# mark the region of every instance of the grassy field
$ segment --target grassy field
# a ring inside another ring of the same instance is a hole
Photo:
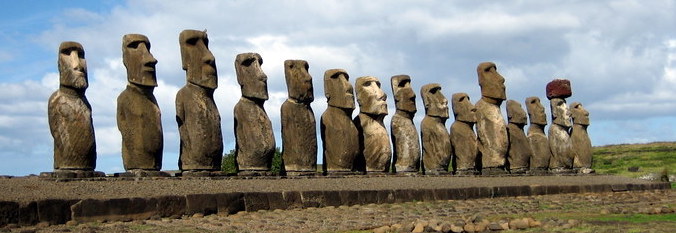
[[[602,146],[593,148],[593,167],[597,173],[604,174],[611,174],[635,178],[656,174],[658,178],[663,175],[674,175],[676,172],[676,142],[655,142],[644,144],[626,144]],[[636,171],[630,171],[631,167],[639,169]]]

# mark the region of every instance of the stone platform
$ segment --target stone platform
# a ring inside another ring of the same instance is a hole
[[[32,225],[41,222],[60,224],[73,220],[80,222],[93,221],[123,221],[164,217],[178,217],[195,213],[212,214],[231,214],[241,211],[248,211],[350,205],[377,203],[397,203],[413,201],[455,200],[483,198],[593,192],[616,192],[638,190],[669,189],[671,184],[664,182],[653,182],[622,177],[600,175],[475,177],[471,176],[383,176],[308,177],[115,177],[80,179],[42,179],[35,177],[17,177],[0,179],[0,217],[0,227],[7,224]]]

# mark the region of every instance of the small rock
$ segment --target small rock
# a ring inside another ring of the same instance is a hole
[[[43,222],[40,222],[35,226],[40,229],[42,228],[46,228],[50,226],[50,223],[46,221],[41,221]]]
[[[475,229],[475,225],[471,223],[467,223],[469,224],[465,224],[463,228],[465,230],[463,231],[469,232],[473,232],[477,231]]]
[[[670,213],[674,213],[674,209],[670,208],[666,206],[662,206],[664,207],[661,207],[661,213],[665,214]]]
[[[34,233],[37,231],[33,229],[25,229],[18,232],[21,233]]]
[[[539,221],[531,218],[529,218],[529,227],[533,228],[536,227],[541,227],[542,225],[543,224]]]
[[[503,230],[501,226],[499,226],[501,225],[495,222],[491,222],[488,226],[488,229],[492,231],[498,231]]]
[[[457,233],[463,232],[464,228],[463,230],[464,223],[463,226],[460,226],[453,224],[452,223],[450,230],[450,232]]]
[[[481,232],[485,231],[490,223],[491,222],[486,221],[482,221],[478,223],[475,223],[474,227],[476,232]]]
[[[440,225],[440,232],[450,232],[451,230],[451,226],[453,226],[449,223],[444,223]]]
[[[14,223],[9,223],[11,224],[8,224],[4,227],[7,229],[12,229],[19,228],[19,225]]]
[[[570,219],[569,221],[568,219],[568,224],[573,225],[571,226],[575,226],[579,225],[580,221],[575,219]]]
[[[373,229],[373,233],[385,233],[389,231],[390,231],[391,228],[388,226],[384,226],[377,228]]]
[[[203,218],[204,216],[204,214],[202,213],[196,213],[192,215],[192,218]]]
[[[66,224],[68,226],[74,226],[78,225],[78,222],[74,220],[69,220],[71,221],[67,221]]]
[[[523,220],[524,219],[514,219],[509,221],[509,228],[512,229],[524,229],[529,228],[529,226],[528,222]]]
[[[608,214],[611,212],[607,209],[602,209],[600,212],[600,213],[606,215],[604,214]]]
[[[393,232],[398,232],[402,230],[403,230],[403,225],[401,224],[392,224],[394,225],[390,226],[390,230]]]
[[[509,228],[509,221],[507,220],[501,220],[497,223],[502,227],[502,230],[508,230]]]
[[[419,233],[424,232],[425,228],[427,224],[423,224],[422,222],[419,222],[415,224],[415,226],[412,231],[414,233]]]

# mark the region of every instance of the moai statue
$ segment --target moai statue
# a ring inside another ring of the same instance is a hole
[[[220,170],[223,153],[223,146],[220,115],[213,98],[213,94],[218,85],[217,71],[214,57],[208,48],[208,40],[206,32],[194,30],[185,30],[180,33],[179,40],[182,59],[182,67],[186,72],[187,84],[179,90],[176,96],[176,119],[178,124],[180,139],[179,169],[188,174]]]
[[[481,89],[482,98],[475,104],[477,111],[477,133],[479,141],[479,149],[481,156],[481,172],[483,175],[506,174],[505,166],[509,143],[508,142],[508,136],[505,122],[500,109],[501,104],[506,98],[504,79],[497,71],[496,65],[491,62],[483,62],[477,68],[478,78]]]
[[[530,160],[530,174],[546,174],[549,166],[550,160],[552,156],[547,136],[544,131],[545,126],[547,125],[547,121],[545,111],[538,97],[528,97],[525,102],[530,122],[527,135],[532,152],[533,153]]]
[[[570,114],[565,98],[570,97],[572,93],[569,81],[564,79],[555,79],[547,84],[546,89],[547,97],[550,101],[550,104],[552,116],[552,123],[549,129],[548,137],[552,156],[549,167],[551,173],[572,173],[573,161],[575,154],[573,150],[572,143],[569,132],[572,125],[570,118]]]
[[[447,173],[452,153],[450,135],[445,126],[445,122],[449,117],[448,106],[448,102],[441,90],[441,86],[436,83],[424,85],[421,89],[421,94],[425,108],[426,115],[423,119],[421,125],[422,151],[422,165],[426,174],[438,174]]]
[[[578,101],[571,104],[570,108],[573,124],[571,131],[571,138],[573,149],[575,153],[574,163],[573,164],[574,168],[579,170],[580,173],[587,174],[596,172],[591,168],[592,164],[592,145],[587,130],[590,123],[589,116],[589,112]]]
[[[288,99],[281,105],[281,125],[283,145],[282,157],[287,175],[308,175],[316,173],[317,151],[316,123],[313,111],[310,105],[314,99],[312,78],[308,72],[309,67],[307,62],[303,60],[286,60],[284,63],[286,83],[288,90]]]
[[[388,112],[387,110],[386,95],[382,90],[380,82],[377,78],[370,76],[364,76],[356,79],[355,83],[357,95],[357,101],[360,108],[360,112],[354,121],[359,133],[360,150],[365,162],[365,170],[368,173],[381,172],[388,172],[391,162],[392,150],[388,133],[383,121]]]
[[[345,70],[339,69],[330,69],[325,72],[324,77],[324,89],[328,104],[327,108],[321,117],[321,135],[323,147],[323,170],[328,174],[351,173],[354,169],[354,162],[359,153],[359,133],[351,117],[352,113],[355,108],[353,88],[349,81],[349,77]]]
[[[411,78],[407,75],[396,75],[391,78],[391,86],[395,101],[396,111],[391,120],[391,135],[394,152],[393,154],[394,172],[401,173],[415,173],[419,171],[421,154],[419,140],[418,132],[412,120],[417,110],[415,101],[416,96],[411,86]]]
[[[138,34],[128,34],[123,36],[122,48],[123,54],[123,62],[127,70],[128,83],[126,88],[117,98],[117,120],[118,128],[122,136],[122,155],[125,171],[132,172],[159,171],[162,165],[163,139],[163,133],[161,121],[161,113],[152,90],[157,86],[155,65],[157,61],[150,52],[150,42],[146,36]]]
[[[236,55],[235,67],[238,83],[240,84],[242,96],[234,108],[234,117],[236,144],[236,153],[235,155],[240,173],[244,175],[260,173],[265,173],[270,171],[275,150],[275,140],[272,129],[272,124],[265,111],[263,105],[266,100],[268,100],[267,77],[261,68],[263,61],[260,55],[256,53],[244,53]]]
[[[452,153],[454,156],[454,167],[456,175],[474,175],[478,174],[475,162],[478,155],[478,144],[476,135],[473,127],[476,122],[476,109],[470,100],[469,96],[465,93],[455,93],[452,97],[452,107],[455,119],[455,120],[450,129],[450,134],[452,149]]]
[[[507,100],[507,107],[508,123],[507,128],[509,139],[508,161],[510,173],[515,174],[526,174],[529,170],[530,164],[530,160],[532,156],[532,152],[529,141],[524,131],[524,127],[527,122],[527,115],[520,103],[514,100]]]
[[[48,103],[48,116],[50,129],[54,142],[54,173],[44,173],[49,176],[67,176],[72,173],[76,178],[98,176],[94,170],[96,166],[96,150],[95,135],[92,120],[91,107],[85,95],[88,85],[87,70],[84,50],[81,44],[69,41],[60,43],[58,58],[58,67],[60,75],[60,88],[50,96]]]

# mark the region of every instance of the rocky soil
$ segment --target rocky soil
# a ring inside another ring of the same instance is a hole
[[[197,214],[176,219],[156,219],[140,221],[79,223],[71,221],[64,225],[50,226],[46,223],[28,227],[20,227],[11,224],[0,230],[7,232],[88,232],[341,232],[345,231],[372,232],[475,232],[505,230],[510,231],[549,232],[593,232],[597,231],[616,232],[634,231],[632,227],[638,227],[636,232],[669,232],[676,228],[676,223],[673,219],[676,206],[676,190],[658,190],[654,191],[568,194],[538,196],[426,202],[412,202],[397,204],[377,204],[301,209],[248,212],[242,212],[232,215],[207,215]],[[633,223],[627,222],[611,222],[601,221],[599,217],[632,216],[632,214],[646,214],[650,216],[666,216],[669,221]]]

